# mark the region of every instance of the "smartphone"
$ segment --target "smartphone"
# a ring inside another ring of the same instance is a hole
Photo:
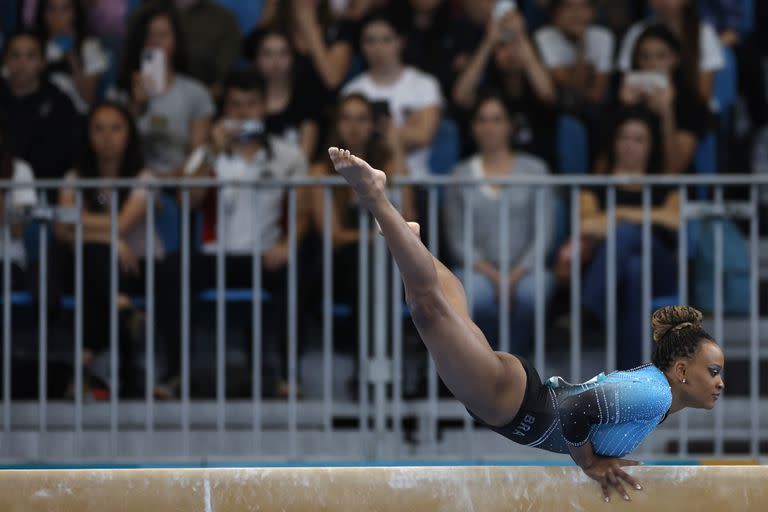
[[[498,20],[504,17],[508,13],[518,8],[514,0],[497,0],[493,8],[492,14],[493,20]]]
[[[657,90],[661,89],[668,88],[670,84],[668,75],[657,71],[631,71],[626,76],[627,84],[641,89],[647,93],[652,93]]]
[[[151,97],[159,95],[164,91],[166,79],[166,58],[165,53],[162,49],[156,48],[145,48],[142,53],[141,60],[141,74],[144,79],[147,95]]]
[[[63,54],[67,54],[74,46],[74,39],[71,35],[67,34],[63,34],[55,37],[54,42]]]
[[[265,127],[263,122],[256,120],[245,120],[239,122],[237,134],[235,137],[239,142],[246,142],[264,138],[265,133]]]

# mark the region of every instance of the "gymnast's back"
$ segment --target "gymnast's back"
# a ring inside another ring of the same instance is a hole
[[[483,425],[517,443],[557,453],[569,454],[568,445],[579,446],[591,441],[595,453],[602,456],[621,457],[631,452],[665,419],[672,402],[671,388],[664,374],[651,363],[629,370],[616,371],[606,375],[602,373],[583,383],[571,384],[556,375],[543,382],[534,367],[524,358],[518,356],[527,374],[527,388],[520,410],[513,420],[504,426],[498,427],[488,425],[470,411],[471,415]]]

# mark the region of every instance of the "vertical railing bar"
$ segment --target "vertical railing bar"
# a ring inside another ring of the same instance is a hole
[[[680,185],[678,193],[680,197],[680,227],[678,231],[678,287],[679,301],[681,305],[688,305],[688,299],[688,227],[687,212],[688,190],[685,185]],[[688,454],[688,409],[683,409],[680,413],[679,433],[678,456],[685,458]]]
[[[574,185],[570,190],[571,242],[570,297],[571,311],[570,315],[571,321],[571,352],[570,369],[572,382],[581,382],[581,305],[581,261],[580,257],[581,249],[580,188]]]
[[[191,245],[190,200],[190,191],[188,187],[184,187],[181,192],[181,286],[181,363],[181,416],[183,452],[188,457],[191,453],[190,424],[190,304],[190,249]],[[167,340],[168,343],[174,343],[174,340]]]
[[[223,451],[226,425],[226,382],[225,378],[226,362],[226,307],[225,298],[226,276],[226,265],[225,254],[228,238],[224,221],[225,216],[224,199],[224,188],[220,186],[217,190],[217,225],[216,266],[216,316],[217,320],[216,327],[216,417],[217,445],[219,452]]]
[[[616,195],[615,186],[609,185],[607,191],[607,230],[606,239],[607,261],[606,271],[607,275],[606,282],[606,313],[607,323],[606,327],[607,333],[606,339],[607,343],[606,358],[606,373],[616,369],[616,353],[617,349],[616,344],[616,311],[617,313],[616,302]]]
[[[110,191],[110,285],[109,303],[110,325],[110,435],[110,451],[113,458],[117,458],[118,432],[118,415],[120,386],[119,377],[119,363],[118,356],[119,352],[118,307],[119,282],[118,265],[118,257],[119,191],[114,188]]]
[[[358,371],[359,379],[358,385],[359,403],[359,423],[360,435],[364,448],[368,441],[368,345],[369,341],[368,334],[368,274],[369,256],[368,252],[369,234],[369,220],[367,212],[362,207],[359,211],[359,277],[359,294],[358,298],[359,312],[359,367]]]
[[[326,446],[331,446],[332,439],[333,411],[333,383],[332,379],[333,365],[333,318],[332,314],[333,298],[333,261],[332,238],[333,233],[332,214],[333,188],[326,185],[323,189],[323,322],[323,424]]]
[[[545,290],[545,270],[544,266],[545,254],[545,207],[550,206],[545,204],[545,189],[542,185],[535,188],[535,223],[536,227],[534,243],[535,255],[534,271],[535,287],[535,366],[544,370],[545,364],[546,351],[545,328],[546,303]]]
[[[146,247],[146,273],[145,277],[146,315],[145,329],[146,349],[146,361],[145,388],[149,391],[146,412],[147,416],[146,420],[149,434],[148,441],[152,442],[155,426],[154,394],[152,392],[156,378],[155,363],[155,294],[154,280],[155,268],[155,238],[156,234],[155,217],[156,196],[160,191],[151,187],[147,192]],[[177,340],[167,340],[175,343]]]
[[[38,324],[39,332],[39,373],[38,377],[39,415],[39,432],[38,455],[41,459],[46,453],[44,448],[48,422],[47,418],[48,404],[47,386],[48,382],[47,375],[48,343],[47,337],[48,319],[48,289],[47,285],[48,273],[48,224],[41,221],[39,235],[39,287],[38,310],[39,320]],[[42,206],[46,207],[45,200],[46,196],[44,192],[39,195]]]
[[[297,193],[296,188],[292,187],[288,189],[288,236],[289,250],[288,273],[288,380],[289,384],[288,395],[289,443],[290,454],[292,458],[298,458],[297,412],[297,359],[298,347],[297,324],[297,268],[298,264],[297,251]]]
[[[438,377],[435,362],[428,352],[426,354],[428,362],[427,387],[427,398],[428,402],[427,413],[427,427],[426,431],[427,441],[427,445],[429,453],[436,453],[437,447],[438,405]],[[439,213],[438,202],[438,188],[434,185],[429,187],[428,192],[428,240],[430,252],[437,258],[439,254],[438,217]]]
[[[509,195],[510,191],[508,187],[502,187],[500,190],[501,198],[499,212],[499,241],[500,245],[499,258],[500,291],[499,304],[499,347],[502,352],[510,352],[510,335],[509,330],[510,324],[509,320],[510,312],[510,289],[509,285],[510,265],[509,242]]]
[[[714,335],[723,350],[727,351],[723,334],[723,317],[724,313],[723,300],[724,289],[723,282],[723,270],[724,266],[723,255],[723,227],[724,219],[716,219],[714,227],[714,315]],[[724,391],[719,400],[719,406],[715,408],[715,457],[723,456],[724,435],[723,437],[724,418],[723,411],[726,395]],[[723,186],[718,184],[715,188],[715,205],[720,211],[723,206]]]
[[[760,409],[759,405],[760,381],[759,313],[759,281],[760,277],[759,266],[759,200],[758,189],[757,185],[750,185],[750,200],[752,208],[752,213],[750,221],[750,426],[751,430],[750,443],[750,455],[756,459],[760,454]]]
[[[252,445],[254,455],[258,454],[262,447],[262,361],[263,341],[262,318],[262,262],[261,258],[262,250],[261,234],[258,228],[259,222],[252,222],[251,226],[253,243],[251,256],[252,274],[252,324],[251,329],[252,341],[251,353],[252,399]],[[250,186],[251,196],[251,205],[252,211],[257,211],[258,191],[255,184]]]
[[[83,192],[79,187],[76,191],[75,204],[77,216],[75,227],[75,353],[74,367],[75,371],[75,422],[74,445],[74,455],[79,458],[81,449],[83,416],[83,304],[83,226],[82,222],[83,206]]]
[[[4,196],[4,206],[5,210],[2,214],[3,221],[2,225],[3,249],[7,253],[3,255],[3,405],[4,453],[6,457],[10,456],[11,434],[12,429],[11,416],[11,359],[12,355],[11,324],[12,319],[11,312],[11,273],[10,258],[7,251],[10,246],[11,236],[9,212],[12,201],[12,192],[9,188],[1,191]]]

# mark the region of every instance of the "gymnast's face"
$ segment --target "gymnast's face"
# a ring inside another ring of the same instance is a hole
[[[684,376],[687,382],[680,386],[685,395],[689,407],[705,409],[712,409],[724,387],[722,373],[724,365],[724,356],[722,350],[715,342],[707,340],[700,344],[692,360],[688,361]]]

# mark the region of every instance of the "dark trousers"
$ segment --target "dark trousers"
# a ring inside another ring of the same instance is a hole
[[[617,369],[630,369],[642,364],[642,322],[650,322],[650,318],[642,318],[642,230],[640,225],[630,224],[620,224],[616,231],[616,257],[617,314]],[[604,241],[598,248],[586,268],[582,284],[582,304],[587,310],[604,323],[606,319],[607,281],[606,272],[608,251]],[[652,236],[651,252],[652,264],[652,296],[677,294],[677,268],[674,255],[657,238]]]

